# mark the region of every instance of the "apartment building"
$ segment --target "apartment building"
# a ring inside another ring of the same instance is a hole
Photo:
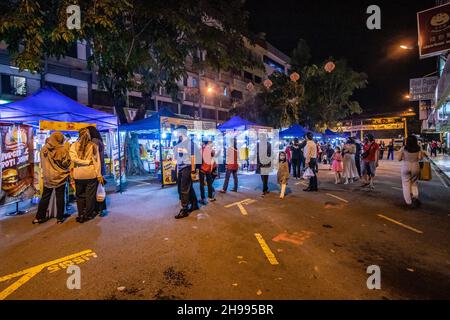
[[[229,113],[232,107],[244,102],[257,92],[257,88],[274,71],[288,73],[290,68],[289,57],[265,41],[258,41],[251,49],[253,56],[264,64],[264,70],[255,70],[245,69],[238,73],[227,72],[208,69],[200,72],[194,70],[191,62],[187,59],[187,76],[179,81],[180,90],[176,101],[162,88],[152,99],[151,105],[146,107],[151,111],[156,111],[162,107],[166,107],[175,113],[194,118],[201,119],[215,120],[219,122],[226,121],[229,117]],[[67,96],[83,104],[108,112],[114,113],[113,101],[106,91],[99,90],[94,73],[87,69],[87,60],[90,50],[89,46],[84,42],[78,42],[69,49],[66,57],[59,60],[51,58],[47,60],[45,76],[25,71],[21,72],[13,66],[4,44],[0,43],[0,104],[20,99],[37,91],[43,84],[52,86]],[[129,121],[133,119],[139,107],[143,106],[144,101],[140,92],[129,92],[127,114]],[[251,82],[255,89],[248,86]]]

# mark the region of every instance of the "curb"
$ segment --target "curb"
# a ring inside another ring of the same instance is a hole
[[[434,162],[432,158],[431,158],[427,155],[426,157],[430,162],[436,170],[443,178],[446,182],[449,187],[450,185],[450,177],[448,177],[442,169]]]

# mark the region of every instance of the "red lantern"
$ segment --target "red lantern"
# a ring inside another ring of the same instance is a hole
[[[295,72],[290,75],[290,79],[294,82],[298,81],[300,79],[300,75],[296,72]]]
[[[249,92],[250,90],[250,92],[254,90],[254,86],[252,82],[250,82],[246,85],[248,86],[246,87]]]
[[[269,89],[273,84],[273,83],[270,79],[266,79],[263,83],[266,88]]]
[[[330,73],[334,70],[336,66],[335,65],[331,60],[330,62],[328,62],[326,63],[324,68],[326,72]]]

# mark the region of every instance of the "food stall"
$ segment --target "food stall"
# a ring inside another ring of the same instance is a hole
[[[163,107],[157,112],[147,118],[128,124],[120,126],[119,131],[127,136],[126,142],[127,172],[136,175],[143,175],[154,176],[161,182],[162,186],[176,184],[176,166],[175,157],[173,153],[173,148],[176,143],[176,137],[173,133],[178,126],[183,125],[188,128],[188,133],[194,140],[199,142],[206,137],[214,138],[216,130],[216,122],[212,121],[202,121],[180,116]],[[134,168],[137,164],[139,168]]]
[[[3,125],[1,135],[5,142],[14,141],[18,144],[16,154],[21,153],[22,157],[29,154],[28,163],[33,172],[33,185],[34,191],[33,195],[24,197],[20,196],[14,198],[22,201],[31,198],[35,198],[41,188],[39,180],[40,174],[39,157],[40,149],[51,132],[57,130],[69,135],[72,142],[76,140],[76,133],[82,126],[95,125],[104,137],[105,149],[105,161],[109,163],[118,162],[119,156],[114,157],[112,150],[119,147],[119,140],[112,137],[117,136],[117,120],[116,116],[87,107],[65,96],[51,87],[46,87],[23,99],[0,106],[0,121]],[[10,157],[8,147],[2,145],[1,155],[3,160]],[[1,168],[2,173],[10,173],[8,165],[2,161]],[[119,176],[120,166],[115,168],[110,167],[108,171]],[[6,192],[6,187],[2,186],[2,191]],[[120,190],[120,178],[118,184]],[[29,145],[25,149],[24,145]]]

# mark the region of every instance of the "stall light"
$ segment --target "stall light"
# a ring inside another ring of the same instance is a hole
[[[9,103],[12,101],[0,99],[0,105]]]
[[[162,139],[166,139],[167,137],[167,133],[162,133],[161,136]]]

